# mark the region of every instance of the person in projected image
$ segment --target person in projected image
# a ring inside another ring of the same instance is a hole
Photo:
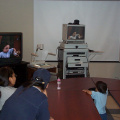
[[[10,48],[10,45],[8,43],[4,43],[6,44],[3,44],[3,49],[2,50],[4,51],[0,52],[0,58],[11,58],[9,57],[14,56],[19,57],[20,51],[16,51],[16,49],[14,48]]]
[[[76,33],[77,32],[73,32],[73,34],[67,38],[70,39],[80,39],[82,36],[81,35]]]

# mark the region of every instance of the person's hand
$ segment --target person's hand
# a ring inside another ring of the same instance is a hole
[[[83,92],[87,92],[87,90],[82,90]]]
[[[14,52],[16,52],[16,50],[17,49],[13,48]]]
[[[16,51],[16,52],[19,56],[20,52],[20,51]]]
[[[51,116],[49,120],[54,120],[54,118],[53,119]]]
[[[83,90],[81,91],[85,92],[90,95],[92,94],[92,91],[88,90]]]
[[[78,36],[79,39],[81,37],[79,33]]]

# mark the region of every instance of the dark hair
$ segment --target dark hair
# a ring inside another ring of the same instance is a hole
[[[7,42],[6,42],[2,44],[1,49],[3,50],[5,46],[9,45],[9,46],[11,45]]]
[[[99,92],[104,93],[106,93],[107,88],[107,84],[101,81],[97,81],[96,84],[96,88],[97,88]]]
[[[0,86],[4,86],[4,87],[9,85],[9,77],[13,77],[12,76],[14,72],[12,68],[8,67],[1,67],[0,70]]]
[[[33,86],[37,86],[41,88],[42,90],[46,89],[46,85],[44,81],[39,77],[37,77],[34,79],[32,78],[31,80],[26,82],[23,84],[24,90],[23,91],[27,89],[28,88],[32,87]]]

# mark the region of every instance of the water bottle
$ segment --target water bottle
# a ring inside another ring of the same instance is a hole
[[[61,81],[59,77],[57,80],[57,90],[60,90],[61,88]]]

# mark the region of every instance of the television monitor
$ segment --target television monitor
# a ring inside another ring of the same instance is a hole
[[[3,66],[12,64],[16,64],[22,61],[22,39],[23,41],[22,33],[20,32],[0,32],[0,66]]]
[[[79,24],[81,25],[69,24],[63,24],[62,38],[64,42],[65,41],[67,43],[71,43],[69,42],[74,43],[85,43],[85,25]]]

